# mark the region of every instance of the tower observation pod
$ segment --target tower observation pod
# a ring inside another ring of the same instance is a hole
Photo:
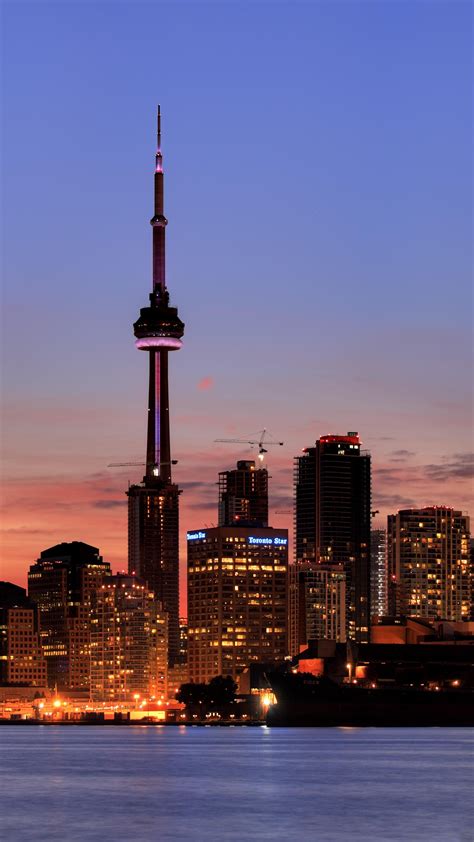
[[[171,482],[171,461],[169,425],[168,352],[181,349],[184,326],[178,315],[177,308],[170,306],[165,277],[165,235],[167,220],[164,214],[164,184],[163,161],[161,149],[161,114],[158,106],[157,125],[157,148],[155,162],[154,185],[154,214],[150,222],[153,233],[153,257],[152,288],[149,306],[141,309],[139,318],[134,324],[135,345],[140,350],[148,351],[150,358],[150,370],[148,416],[146,474],[148,478],[159,477],[166,482]]]
[[[173,667],[179,656],[179,487],[172,482],[171,467],[174,462],[171,458],[168,371],[168,353],[181,348],[184,325],[178,315],[177,308],[170,306],[165,276],[165,236],[167,220],[164,214],[164,180],[161,144],[161,114],[158,106],[157,144],[154,179],[154,214],[151,219],[153,251],[152,270],[152,288],[149,298],[149,305],[141,309],[139,317],[133,326],[136,348],[149,354],[149,378],[147,424],[146,471],[142,483],[131,485],[126,493],[129,499],[128,537],[129,541],[129,572],[145,579],[168,613],[168,663]]]

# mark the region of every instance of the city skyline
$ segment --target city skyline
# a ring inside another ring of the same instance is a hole
[[[27,570],[43,547],[77,539],[96,546],[115,569],[127,569],[126,481],[140,481],[142,470],[107,469],[107,463],[143,459],[146,433],[142,410],[147,375],[129,340],[129,320],[150,280],[149,218],[153,117],[158,100],[166,117],[167,207],[174,223],[169,233],[168,264],[173,296],[188,327],[185,352],[173,361],[172,422],[176,481],[181,488],[181,567],[184,572],[186,531],[216,519],[216,474],[253,455],[249,449],[213,444],[220,435],[246,437],[265,426],[286,445],[265,459],[273,477],[269,519],[275,528],[290,526],[291,516],[274,513],[292,506],[292,458],[322,435],[357,429],[373,458],[373,505],[383,516],[409,506],[442,505],[473,511],[468,492],[470,432],[469,393],[469,218],[469,127],[464,126],[469,52],[463,9],[398,8],[395,38],[392,13],[366,7],[361,19],[346,5],[344,18],[326,7],[297,10],[288,33],[279,14],[270,21],[254,6],[245,22],[231,8],[217,12],[210,32],[192,9],[178,36],[169,7],[161,15],[172,37],[164,49],[164,80],[151,79],[146,58],[132,50],[140,80],[129,81],[117,47],[111,44],[111,68],[106,68],[96,45],[90,45],[91,67],[78,79],[73,60],[84,41],[86,21],[111,28],[120,44],[130,23],[127,9],[115,10],[113,22],[98,7],[52,14],[31,10],[31,29],[22,30],[22,10],[7,10],[7,52],[5,175],[6,308],[4,364],[6,459],[3,478],[5,501],[2,578],[24,584]],[[179,36],[191,45],[195,25],[220,62],[222,81],[216,84],[210,56],[195,68],[193,48],[185,63],[197,75],[187,91],[171,47]],[[252,69],[263,56],[254,36],[269,25],[275,41],[266,45],[268,64],[260,66],[261,89],[251,89]],[[239,37],[249,46],[240,78],[226,61],[225,48],[236,50]],[[314,56],[302,36],[309,23],[321,33],[320,51]],[[284,80],[278,61],[278,45],[285,44],[293,61]],[[60,61],[65,71],[45,103],[39,86],[48,87]],[[20,36],[26,40],[25,65],[19,68],[13,55]],[[50,47],[49,59],[30,72],[40,43]],[[425,27],[422,45],[408,38],[409,24]],[[336,60],[332,50],[341,38],[347,51]],[[96,92],[89,89],[94,71],[104,82]],[[442,47],[450,60],[440,69],[435,62]],[[145,17],[132,23],[146,40]],[[28,84],[33,90],[28,109],[21,110]],[[381,80],[371,75],[377,58]],[[27,230],[29,249],[21,247]],[[321,82],[329,74],[329,91]]]

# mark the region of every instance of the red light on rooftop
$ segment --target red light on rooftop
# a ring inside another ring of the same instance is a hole
[[[361,442],[358,434],[348,435],[328,434],[319,438],[320,443],[346,443],[359,445]]]

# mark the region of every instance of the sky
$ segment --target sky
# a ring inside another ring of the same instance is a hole
[[[141,461],[145,452],[147,359],[134,349],[132,326],[151,286],[151,229],[156,105],[162,106],[167,228],[167,278],[172,300],[186,325],[183,349],[170,358],[172,441],[175,479],[181,487],[181,533],[216,522],[217,474],[253,454],[246,446],[214,443],[214,438],[250,438],[264,427],[285,446],[268,449],[271,525],[291,526],[293,457],[323,434],[358,430],[373,462],[373,502],[381,526],[386,515],[402,507],[441,504],[472,511],[471,294],[472,168],[471,3],[439,0],[283,2],[40,2],[3,3],[3,215],[2,446],[2,578],[24,585],[28,567],[43,549],[61,541],[82,540],[98,547],[115,570],[126,569],[126,485],[142,478],[142,468],[107,468],[110,462]]]

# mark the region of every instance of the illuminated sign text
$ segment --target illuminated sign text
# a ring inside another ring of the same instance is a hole
[[[248,540],[249,544],[260,545],[287,546],[288,539],[284,538],[277,537],[273,538],[269,537],[268,538],[262,537],[249,537]]]

